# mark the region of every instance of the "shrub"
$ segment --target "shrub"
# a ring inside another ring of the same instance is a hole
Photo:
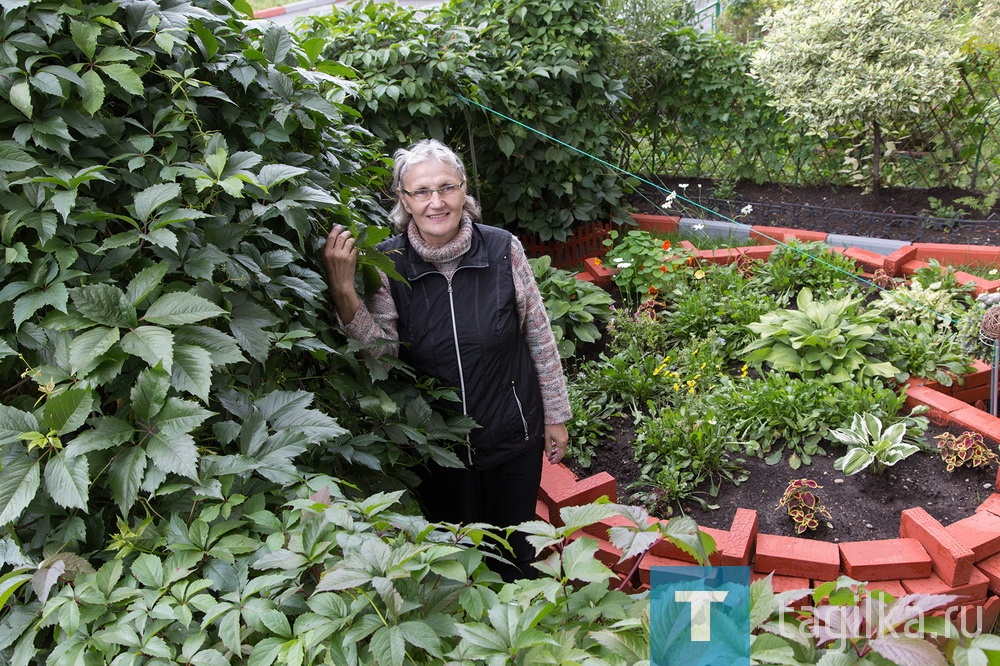
[[[832,2],[813,1],[788,4],[764,19],[765,35],[752,59],[754,71],[771,93],[773,104],[792,118],[800,119],[821,136],[851,122],[866,123],[872,136],[870,182],[876,193],[881,185],[880,158],[884,150],[880,130],[896,121],[912,122],[922,112],[935,108],[957,91],[958,34],[941,19],[939,6],[931,0],[901,3],[894,0],[836,0]]]
[[[2,660],[15,663],[114,662],[150,659],[224,663],[280,652],[292,661],[329,650],[288,626],[309,612],[307,599],[333,542],[311,542],[317,522],[280,508],[290,501],[315,513],[351,511],[324,501],[320,487],[299,495],[319,470],[352,479],[348,492],[370,515],[382,502],[378,489],[399,493],[416,477],[409,468],[428,457],[449,463],[449,442],[461,442],[474,424],[432,409],[431,401],[449,392],[428,385],[421,391],[396,361],[364,359],[334,326],[315,252],[332,223],[350,225],[363,240],[363,274],[386,261],[369,247],[388,231],[363,224],[381,213],[368,192],[385,174],[382,158],[350,109],[334,101],[347,90],[280,27],[243,23],[228,3],[136,0],[107,4],[79,1],[68,3],[13,3],[3,11],[5,76],[0,161],[4,215],[0,233],[7,261],[0,263],[0,448],[0,523],[4,528],[2,563],[28,570],[38,583],[4,599],[11,607],[2,620]],[[425,564],[454,569],[456,552],[434,551]],[[381,641],[362,631],[349,649],[366,653]]]
[[[386,140],[390,151],[424,137],[440,138],[464,155],[470,168],[470,187],[482,203],[485,223],[537,234],[543,240],[565,240],[576,226],[613,217],[626,221],[618,206],[622,193],[617,176],[608,172],[599,160],[607,158],[616,109],[623,99],[622,83],[607,72],[603,62],[607,24],[596,1],[520,0],[495,4],[469,0],[451,3],[438,10],[400,8],[393,3],[373,3],[344,8],[331,15],[311,18],[299,31],[320,62],[348,64],[359,76],[358,99],[343,98],[345,104],[355,105],[367,126]],[[581,160],[578,150],[598,158]]]

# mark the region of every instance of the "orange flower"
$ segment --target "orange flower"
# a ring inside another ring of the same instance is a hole
[[[694,261],[694,257],[688,257],[686,261],[687,264],[689,265],[693,265]]]
[[[597,266],[601,266],[602,264],[602,262],[600,258],[594,258],[594,265]]]
[[[649,288],[648,293],[654,295],[658,293],[658,291],[655,286],[651,285]]]
[[[661,264],[660,269],[662,273],[667,273],[668,271],[668,267],[667,269],[666,265],[662,265]]]
[[[665,240],[662,245],[662,249],[665,250],[669,250],[671,246],[671,244],[669,240]]]

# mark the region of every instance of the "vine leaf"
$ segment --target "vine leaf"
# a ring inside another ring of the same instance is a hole
[[[64,454],[59,454],[49,458],[46,464],[44,474],[46,490],[55,503],[65,508],[78,508],[87,511],[90,481],[88,459],[84,456],[69,457]]]
[[[33,458],[25,453],[17,456],[5,463],[0,472],[0,525],[5,525],[17,519],[35,496],[39,488],[41,479],[40,464],[38,460]]]
[[[147,310],[143,317],[144,320],[163,325],[176,325],[191,324],[225,314],[224,310],[205,298],[192,293],[174,292],[164,295],[157,299]]]

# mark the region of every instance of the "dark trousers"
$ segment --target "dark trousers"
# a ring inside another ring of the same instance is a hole
[[[418,471],[422,481],[417,489],[417,496],[427,519],[433,522],[467,523],[484,522],[503,528],[510,527],[534,519],[543,462],[543,446],[540,439],[536,446],[531,446],[523,453],[494,467],[484,470],[445,467],[432,463]],[[520,532],[514,532],[508,540],[513,550],[513,556],[505,551],[500,554],[513,562],[513,566],[487,559],[488,565],[506,581],[522,577],[533,577],[536,572],[529,564],[535,559],[534,550]]]

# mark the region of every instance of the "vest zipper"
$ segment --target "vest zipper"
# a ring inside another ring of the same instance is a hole
[[[446,277],[453,334],[459,378],[462,401],[463,415],[468,415],[464,379],[464,375],[458,337],[453,294],[452,277]],[[473,466],[471,447],[468,436],[466,440],[467,450],[467,457],[469,466]]]
[[[524,437],[525,441],[528,441],[530,437],[528,426],[528,424],[524,415],[522,405],[517,394],[515,382],[511,379],[511,387],[522,423],[524,430]]]

